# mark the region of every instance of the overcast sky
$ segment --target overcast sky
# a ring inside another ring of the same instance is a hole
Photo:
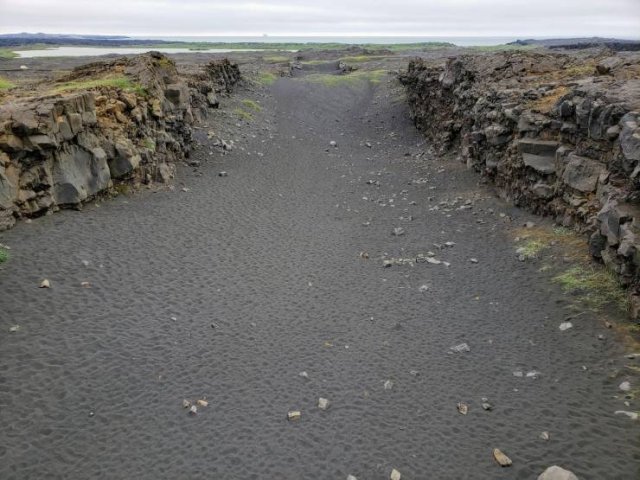
[[[640,0],[316,0],[312,1],[292,0],[253,1],[231,0],[0,0],[0,34],[22,31],[56,33],[79,33],[141,35],[315,35],[506,36],[524,37],[541,36],[610,36],[640,38]]]

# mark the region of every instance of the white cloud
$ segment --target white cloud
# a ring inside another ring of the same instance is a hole
[[[58,33],[79,33],[149,35],[259,35],[266,32],[272,35],[345,35],[470,36],[479,35],[527,37],[536,36],[601,36],[640,37],[640,0],[336,0],[317,0],[313,2],[298,0],[261,1],[149,0],[0,0],[0,32],[39,31]]]

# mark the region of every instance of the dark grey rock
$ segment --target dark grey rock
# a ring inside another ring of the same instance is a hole
[[[599,176],[604,170],[604,166],[595,160],[573,154],[568,155],[568,162],[565,168],[563,176],[563,181],[572,188],[585,193],[594,192],[596,189]]]

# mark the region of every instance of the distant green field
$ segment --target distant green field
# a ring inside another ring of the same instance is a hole
[[[5,48],[0,48],[0,59],[7,59],[14,58],[18,56],[16,53],[9,49]]]

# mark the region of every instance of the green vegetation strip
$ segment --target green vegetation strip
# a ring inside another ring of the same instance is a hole
[[[1,264],[5,262],[9,259],[9,254],[7,250],[3,248],[0,248],[0,264]]]
[[[128,78],[124,76],[118,76],[116,77],[109,77],[79,81],[73,81],[64,83],[57,86],[54,90],[58,92],[68,91],[83,90],[105,87],[119,88],[120,89],[137,93],[142,95],[146,93],[144,87],[139,84],[133,82]]]
[[[146,44],[132,45],[132,47],[141,48],[185,48],[196,51],[204,51],[212,49],[255,50],[266,50],[275,51],[290,50],[294,51],[305,50],[342,50],[354,45],[372,49],[384,49],[392,51],[400,51],[422,49],[428,49],[454,47],[454,44],[446,42],[425,42],[406,44],[356,44],[334,43],[293,43],[237,42],[232,43],[216,42],[169,42],[156,44],[152,43]]]
[[[301,80],[321,84],[327,87],[344,86],[355,86],[368,81],[375,84],[380,83],[387,74],[387,70],[372,70],[370,71],[358,71],[351,73],[342,75],[320,74],[313,74],[301,77]]]

